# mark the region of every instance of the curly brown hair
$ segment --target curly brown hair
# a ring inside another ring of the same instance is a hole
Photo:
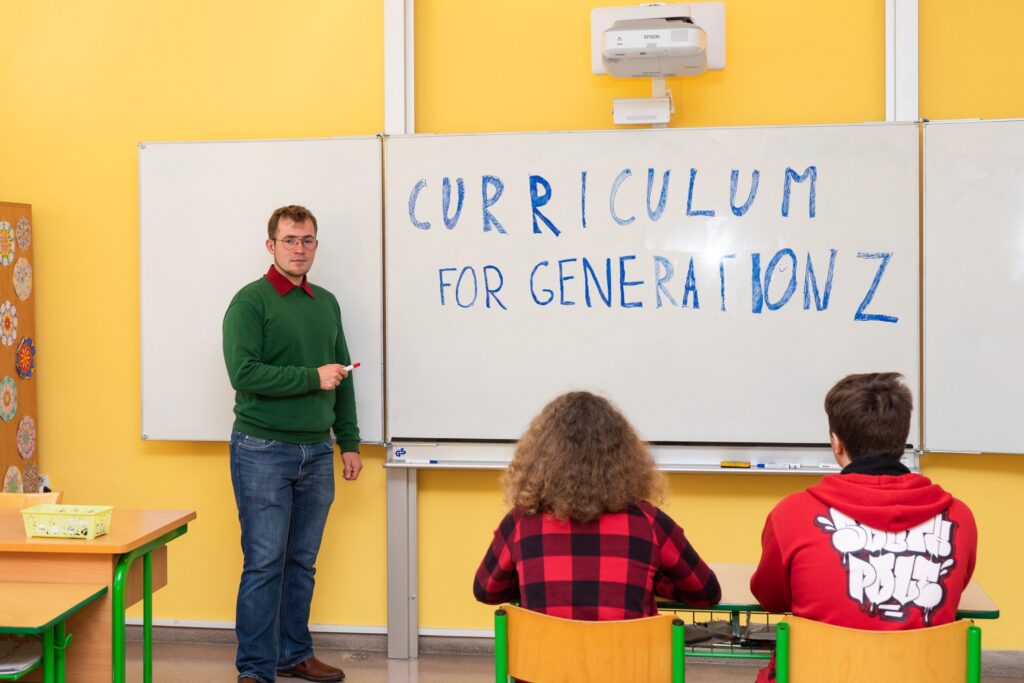
[[[547,512],[559,519],[592,522],[605,512],[620,512],[630,504],[645,500],[656,503],[663,498],[664,480],[647,448],[628,421],[607,399],[587,392],[577,391],[562,395],[550,402],[532,422],[517,444],[514,456],[503,477],[506,502],[529,513]]]

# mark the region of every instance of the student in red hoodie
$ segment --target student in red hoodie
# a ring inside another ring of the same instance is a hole
[[[479,601],[492,604],[519,599],[524,608],[564,618],[587,620],[622,620],[656,614],[655,594],[698,607],[716,604],[722,595],[715,575],[694,550],[675,521],[653,504],[661,495],[664,481],[647,449],[625,417],[608,400],[587,392],[572,392],[556,398],[543,409],[520,440],[504,478],[507,500],[513,508],[504,516],[477,571],[473,591]]]
[[[971,578],[975,564],[977,533],[974,517],[966,505],[922,475],[912,473],[900,462],[909,432],[913,396],[897,373],[847,375],[830,390],[825,400],[832,450],[842,472],[782,500],[768,516],[762,535],[762,557],[749,585],[763,608],[774,613],[791,612],[797,616],[846,627],[875,630],[904,630],[939,625],[955,620],[960,597]],[[774,680],[774,667],[762,670],[758,681]]]

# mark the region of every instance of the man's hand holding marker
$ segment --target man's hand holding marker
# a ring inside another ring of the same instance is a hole
[[[332,390],[336,388],[344,378],[348,376],[349,372],[361,365],[357,362],[347,366],[343,366],[339,364],[330,364],[321,366],[317,369],[320,377],[320,389],[325,390]]]

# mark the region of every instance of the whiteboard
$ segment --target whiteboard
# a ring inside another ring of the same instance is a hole
[[[227,441],[233,424],[234,392],[228,380],[223,357],[221,323],[229,301],[240,288],[265,274],[272,260],[265,247],[267,221],[274,209],[287,204],[306,205],[318,219],[319,246],[309,278],[337,296],[352,359],[362,363],[355,376],[358,418],[363,441],[380,443],[383,437],[383,371],[381,217],[381,144],[378,138],[242,142],[146,143],[139,147],[140,213],[142,436],[147,439]]]
[[[924,403],[924,445],[927,450],[1003,452],[1024,453],[1024,439],[1019,422],[1020,407],[1024,404],[1024,120],[1005,121],[937,122],[925,124],[924,135]]]
[[[828,438],[822,398],[835,381],[851,372],[900,371],[917,393],[919,358],[919,201],[918,130],[914,124],[397,137],[385,143],[388,438],[430,441],[517,439],[546,402],[567,389],[589,389],[612,398],[648,441],[670,443],[823,444]],[[660,201],[666,171],[670,175],[664,203]],[[831,289],[826,283],[835,250]]]

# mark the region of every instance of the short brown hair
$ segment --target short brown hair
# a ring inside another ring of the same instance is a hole
[[[302,223],[308,220],[312,222],[315,233],[318,229],[316,218],[313,213],[304,207],[296,205],[288,205],[275,210],[271,216],[268,223],[268,235],[271,240],[276,238],[277,230],[279,221],[283,218],[287,218],[297,223]]]
[[[912,395],[899,373],[889,372],[848,375],[833,386],[826,396],[824,405],[828,418],[830,431],[841,439],[851,459],[882,456],[898,458],[903,454],[909,432],[912,407]]]
[[[643,500],[659,502],[663,494],[664,481],[646,447],[624,416],[606,399],[587,392],[578,391],[565,394],[551,401],[533,421],[516,446],[514,457],[503,478],[507,503],[529,513],[548,512],[560,519],[590,523],[604,513],[622,511],[627,505]]]

